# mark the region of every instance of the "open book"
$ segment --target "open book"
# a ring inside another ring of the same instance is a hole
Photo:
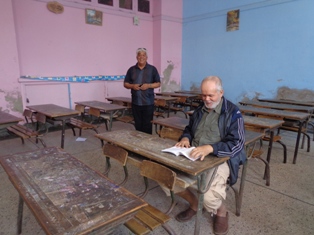
[[[197,160],[198,158],[195,159],[190,157],[190,153],[195,147],[186,148],[184,147],[178,147],[174,146],[170,148],[163,149],[162,152],[166,152],[171,153],[177,156],[181,155],[184,156],[189,159],[193,161]]]

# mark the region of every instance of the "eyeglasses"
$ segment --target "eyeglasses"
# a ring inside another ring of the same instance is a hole
[[[145,48],[138,48],[137,51],[147,51],[147,49]]]

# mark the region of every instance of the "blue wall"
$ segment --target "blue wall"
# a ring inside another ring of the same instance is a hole
[[[226,97],[236,102],[246,98],[252,99],[256,97],[265,98],[276,97],[278,88],[285,87],[293,89],[309,89],[314,91],[314,23],[313,19],[314,5],[314,0],[239,0],[235,1],[225,0],[183,0],[183,20],[182,89],[188,89],[199,86],[202,79],[209,75],[217,75],[222,78]],[[226,27],[227,11],[240,9],[240,30],[227,32]]]

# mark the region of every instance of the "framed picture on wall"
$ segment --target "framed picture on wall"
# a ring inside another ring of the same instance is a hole
[[[101,26],[102,24],[102,13],[103,12],[92,9],[85,9],[85,13],[86,23],[89,24]]]
[[[227,13],[227,31],[230,31],[239,30],[239,24],[240,10],[232,10]]]

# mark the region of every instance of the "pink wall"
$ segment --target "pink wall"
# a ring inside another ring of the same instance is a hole
[[[19,70],[18,55],[16,45],[16,37],[15,32],[13,15],[12,4],[10,0],[6,0],[1,2],[0,13],[0,26],[1,30],[0,39],[0,79],[1,83],[0,94],[0,110],[2,111],[14,113],[19,112],[21,108],[21,96],[20,96],[18,80],[19,74]]]
[[[64,12],[60,14],[55,14],[47,10],[46,2],[31,0],[6,0],[4,5],[2,4],[0,11],[1,23],[7,32],[3,40],[8,41],[10,45],[1,43],[0,49],[6,53],[0,53],[0,60],[10,64],[0,63],[1,80],[6,77],[5,85],[8,89],[7,93],[17,89],[17,78],[21,76],[75,76],[118,75],[124,75],[129,67],[136,63],[135,50],[139,47],[147,47],[149,55],[148,62],[155,65],[163,77],[163,72],[169,70],[167,61],[175,61],[175,68],[171,72],[171,78],[177,82],[181,79],[181,30],[182,0],[175,0],[171,1],[163,0],[152,1],[157,12],[150,18],[139,15],[140,21],[139,26],[133,25],[133,15],[129,13],[121,14],[116,14],[107,10],[103,15],[103,26],[90,25],[85,23],[85,9],[71,7],[64,4]],[[117,90],[114,94],[125,96],[125,88],[115,85],[111,86],[109,82],[99,82],[105,87],[100,87],[104,92],[96,92],[95,99],[105,99],[106,95],[113,92],[108,92],[111,88]],[[96,86],[85,84],[79,86],[71,84],[70,89],[73,94],[85,94],[90,92],[89,88]],[[25,91],[25,78],[18,89],[20,96],[20,113],[25,106]],[[176,7],[176,12],[173,17],[167,6],[173,7],[174,3]],[[53,99],[55,92],[48,89],[46,95]],[[3,108],[8,102],[1,97],[0,103]],[[70,103],[76,101],[77,97],[69,97]],[[9,106],[8,110],[14,111]],[[4,67],[8,71],[3,71]],[[85,96],[90,98],[90,94]]]

